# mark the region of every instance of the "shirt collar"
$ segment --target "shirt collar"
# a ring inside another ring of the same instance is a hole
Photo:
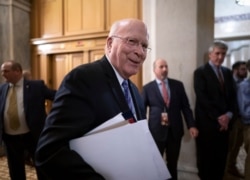
[[[211,61],[210,59],[209,62],[208,62],[213,69],[216,70],[217,70],[217,66],[214,65]],[[219,69],[221,69],[221,66],[219,66]]]
[[[122,85],[122,83],[125,79],[124,80],[121,76],[111,63],[109,58],[108,57],[108,56],[105,57],[109,60],[108,61],[113,69],[115,73],[120,85]]]
[[[24,80],[23,77],[15,84],[15,86],[20,86],[18,87],[22,86]],[[10,88],[11,87],[14,86],[14,84],[13,83],[9,83]]]
[[[161,84],[162,80],[161,80],[156,78],[156,80],[157,84]],[[162,81],[166,82],[164,83],[168,85],[168,78],[166,78]]]

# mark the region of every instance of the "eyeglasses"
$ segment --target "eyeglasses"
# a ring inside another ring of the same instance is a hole
[[[116,35],[110,37],[117,38],[118,38],[125,42],[126,44],[132,47],[136,47],[141,46],[143,50],[145,53],[149,53],[151,51],[151,47],[150,49],[147,44],[141,42],[136,39],[128,37],[129,38],[125,38],[118,36],[114,36]]]

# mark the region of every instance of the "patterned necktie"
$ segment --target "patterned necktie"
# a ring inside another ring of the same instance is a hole
[[[128,81],[126,80],[125,79],[122,83],[122,86],[124,90],[124,95],[128,105],[131,111],[133,112],[133,103],[132,105],[133,101],[132,103],[132,98],[131,98],[128,85]]]
[[[16,93],[15,86],[11,86],[13,87],[10,87],[8,95],[9,102],[9,106],[7,110],[7,112],[9,119],[9,124],[11,129],[16,130],[20,127],[20,123],[18,114],[17,99]]]
[[[162,93],[164,101],[167,107],[169,106],[169,102],[170,102],[167,90],[166,86],[164,81],[161,82],[162,89]]]
[[[223,77],[221,72],[220,67],[217,67],[218,78],[222,91],[224,90],[224,82]]]

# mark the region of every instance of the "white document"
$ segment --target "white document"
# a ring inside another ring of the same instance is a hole
[[[123,115],[119,114],[98,127],[84,136],[70,141],[70,147],[82,156],[82,158],[107,180],[165,180],[171,177],[164,161],[154,142],[150,132],[149,132],[147,120],[142,120],[131,124],[124,120]]]

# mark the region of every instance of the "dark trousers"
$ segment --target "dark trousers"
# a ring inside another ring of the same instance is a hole
[[[179,155],[181,146],[181,138],[179,139],[174,138],[172,134],[173,133],[168,133],[167,141],[156,141],[156,144],[159,150],[162,155],[163,156],[165,152],[166,157],[167,165],[169,171],[172,177],[171,180],[177,180],[178,178],[177,168]]]
[[[204,131],[200,130],[199,135],[196,140],[197,150],[197,160],[198,174],[201,180],[222,180],[224,175],[225,168],[227,155],[228,151],[228,143],[229,133],[224,131],[222,133],[218,130]]]
[[[7,157],[8,162],[9,172],[11,179],[12,180],[26,180],[25,165],[25,151],[28,151],[31,155],[31,157],[34,161],[34,156],[36,145],[36,143],[29,132],[28,134],[16,135],[11,135],[5,134],[3,135],[3,139],[5,144]],[[37,175],[38,179],[43,179],[41,177],[37,170]]]

